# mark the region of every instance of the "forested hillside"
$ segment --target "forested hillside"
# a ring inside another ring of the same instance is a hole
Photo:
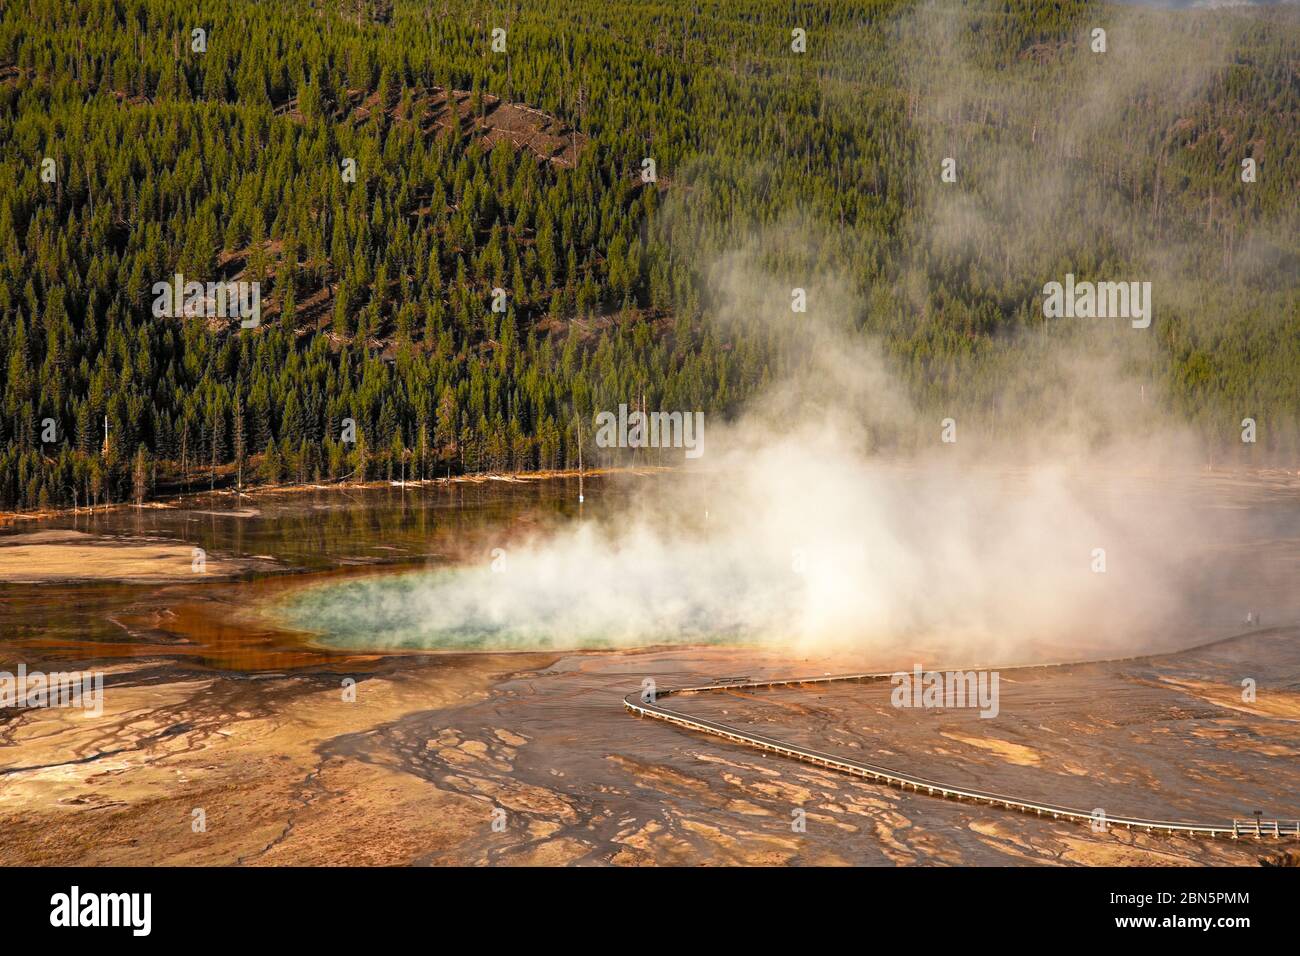
[[[1140,11],[1076,2],[953,3],[538,0],[527,4],[335,0],[8,0],[0,23],[0,510],[124,499],[219,482],[354,479],[573,466],[580,427],[590,454],[594,412],[626,402],[730,416],[796,357],[800,326],[721,324],[708,264],[757,240],[762,269],[794,288],[834,277],[852,290],[840,322],[883,343],[922,408],[983,402],[1044,325],[1038,290],[1067,273],[1164,280],[1169,293],[1140,349],[1124,344],[1125,369],[1212,442],[1232,442],[1243,413],[1258,417],[1267,460],[1300,458],[1300,12],[1293,8],[1233,12]],[[153,285],[182,273],[188,281],[253,280],[261,287],[261,324],[155,315]],[[1107,25],[1113,60],[1089,59],[1089,29]],[[957,184],[939,180],[943,158],[957,157]],[[1242,159],[1257,160],[1256,181],[1242,182]],[[806,53],[792,49],[792,28],[806,30]]]

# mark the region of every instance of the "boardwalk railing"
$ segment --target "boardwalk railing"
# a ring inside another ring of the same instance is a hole
[[[658,703],[666,697],[740,689],[751,690],[814,684],[853,682],[875,682],[889,679],[893,673],[840,675],[792,679],[746,680],[725,679],[721,682],[661,691],[652,700],[635,691],[624,699],[625,708],[637,716],[661,720],[680,727],[889,786],[933,796],[993,806],[1043,817],[1079,822],[1098,829],[1116,828],[1190,836],[1271,838],[1300,837],[1300,820],[1288,821],[1251,819],[1233,820],[1230,824],[1175,822],[1106,815],[1069,807],[1033,802],[991,792],[956,787],[903,772],[851,760],[771,738],[700,717],[687,715]],[[1032,665],[1048,667],[1069,665]]]

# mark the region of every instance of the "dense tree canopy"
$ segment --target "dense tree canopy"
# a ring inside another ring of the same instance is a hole
[[[761,266],[793,287],[840,275],[853,287],[847,324],[884,342],[921,404],[988,399],[1019,340],[1043,322],[1034,297],[1046,279],[1158,268],[1200,278],[1163,311],[1150,347],[1129,357],[1134,375],[1157,386],[1167,408],[1223,440],[1242,406],[1271,422],[1270,451],[1295,456],[1300,389],[1300,306],[1297,302],[1300,18],[1293,9],[1238,13],[1227,28],[1196,13],[1128,12],[1131,28],[1194,38],[1230,29],[1232,44],[1185,99],[1173,100],[1139,74],[1083,141],[1075,139],[1089,25],[1118,15],[1085,2],[964,4],[949,19],[897,2],[541,2],[14,0],[0,18],[0,509],[122,499],[189,482],[312,480],[572,466],[580,427],[589,449],[593,412],[627,402],[731,416],[790,360],[799,329],[742,328],[711,322],[721,306],[704,264],[774,229],[798,238],[764,247]],[[195,281],[258,281],[262,324],[154,315],[152,286],[179,273]],[[970,216],[997,210],[1021,230],[1018,241],[952,241],[954,205],[936,185],[942,158],[957,155]],[[1043,169],[1068,170],[1066,215],[1038,234],[1022,197],[1048,194]],[[1258,160],[1258,181],[1241,182],[1242,158]],[[807,53],[791,50],[792,27],[807,30]],[[644,158],[654,158],[657,181],[643,180]]]

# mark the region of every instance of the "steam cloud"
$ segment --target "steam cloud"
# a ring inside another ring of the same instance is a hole
[[[851,654],[869,661],[878,653],[922,646],[951,660],[1004,662],[1099,653],[1132,654],[1157,643],[1197,589],[1189,543],[1214,537],[1210,518],[1134,479],[1129,446],[1076,446],[1070,433],[1046,434],[1035,450],[1015,456],[962,446],[942,444],[939,422],[921,423],[872,346],[822,329],[816,333],[818,361],[775,388],[750,413],[728,428],[710,421],[709,453],[677,475],[636,481],[629,505],[507,548],[495,572],[487,561],[449,571],[352,581],[309,598],[311,624],[339,640],[412,647],[549,648],[623,646],[730,640],[763,644],[802,656]],[[934,437],[930,449],[898,456],[879,453],[880,436],[901,428],[924,428]],[[1180,455],[1177,442],[1158,448],[1145,442],[1140,466]],[[1105,548],[1105,573],[1094,571],[1094,548]],[[728,276],[743,283],[733,260]]]
[[[732,424],[709,415],[707,456],[667,479],[644,480],[632,488],[631,504],[508,548],[498,572],[484,563],[441,572],[348,582],[311,597],[311,624],[337,640],[393,645],[557,648],[735,640],[767,645],[798,656],[852,653],[868,665],[890,652],[920,647],[960,664],[1130,653],[1191,642],[1179,628],[1202,613],[1216,572],[1201,560],[1206,544],[1227,534],[1227,520],[1147,479],[1192,470],[1203,463],[1189,434],[1160,416],[1148,386],[1125,373],[1122,356],[1077,334],[1016,342],[1016,360],[982,399],[978,416],[954,406],[957,443],[940,442],[942,414],[913,400],[885,353],[848,320],[868,308],[844,278],[823,272],[807,279],[809,313],[791,316],[789,276],[770,272],[771,250],[818,246],[817,228],[792,219],[758,233],[750,245],[720,257],[708,271],[719,335],[760,334],[791,343],[780,378]],[[899,24],[899,41],[939,48],[911,61],[946,63],[946,80],[913,74],[907,78],[919,102],[915,123],[937,165],[942,125],[982,104],[1044,117],[1038,135],[1065,159],[1088,152],[1090,131],[1110,130],[1123,105],[1147,100],[1173,112],[1198,95],[1229,53],[1220,36],[1202,32],[1166,57],[1153,55],[1147,44],[1168,45],[1145,26],[1141,37],[1123,39],[1119,13],[1111,11],[1112,70],[1090,76],[1085,52],[1065,64],[1081,75],[1070,128],[1050,121],[1063,107],[1040,90],[990,86],[990,75],[969,61],[953,23],[927,7]],[[972,191],[932,185],[908,241],[941,254],[1002,237],[1006,268],[1029,284],[1076,239],[1116,232],[1114,246],[1126,246],[1113,196],[1081,196],[1056,162],[1032,164],[1021,151],[1001,176]],[[1148,245],[1139,259],[1148,268],[1178,253]],[[957,154],[964,170],[977,167],[973,138]],[[1021,414],[1032,403],[1035,421],[1027,428]]]

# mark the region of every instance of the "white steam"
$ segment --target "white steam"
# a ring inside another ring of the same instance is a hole
[[[1229,519],[1166,490],[1165,475],[1192,472],[1200,464],[1186,431],[1162,419],[1152,383],[1124,374],[1125,362],[1087,328],[1068,335],[1044,323],[989,376],[949,410],[916,403],[881,349],[852,328],[870,310],[845,277],[814,267],[790,275],[791,259],[818,262],[822,227],[790,217],[709,267],[710,308],[721,342],[751,334],[783,346],[780,379],[728,426],[709,414],[705,456],[670,476],[636,480],[609,513],[595,490],[588,516],[530,541],[509,543],[501,560],[439,572],[347,582],[313,598],[312,624],[333,638],[379,646],[560,648],[738,640],[764,644],[796,656],[852,653],[868,666],[888,655],[923,650],[961,664],[1128,654],[1195,642],[1187,627],[1244,613],[1245,607],[1207,611],[1219,573],[1202,559]],[[1092,196],[1070,174],[1142,106],[1170,124],[1201,94],[1230,53],[1222,32],[1199,25],[1176,43],[1133,14],[1107,10],[1112,51],[1097,59],[1081,39],[1057,56],[1078,81],[1059,90],[1002,78],[970,57],[961,21],[930,5],[900,23],[898,40],[913,64],[942,64],[943,74],[908,73],[909,107],[934,176],[906,227],[908,245],[940,256],[970,248],[996,250],[1002,268],[1030,288],[1064,273],[1076,245],[1105,242],[1130,252],[1127,164],[1104,195]],[[931,302],[921,269],[909,269],[885,302]],[[1013,120],[1029,129],[1018,149],[994,154],[983,133]],[[1140,212],[1160,222],[1164,186],[1146,184]],[[938,159],[956,156],[963,187],[938,184]],[[1143,268],[1181,255],[1139,241]],[[791,290],[807,290],[808,314],[791,314]],[[954,419],[956,443],[941,441],[943,418]]]
[[[1083,475],[1063,436],[1044,438],[1040,460],[1007,463],[987,450],[965,450],[959,421],[956,444],[943,444],[938,420],[927,425],[932,447],[902,458],[883,458],[872,452],[880,418],[915,422],[871,348],[841,340],[816,350],[822,357],[729,428],[710,420],[707,455],[678,474],[635,480],[615,512],[565,525],[557,532],[506,547],[497,560],[445,571],[332,585],[336,598],[323,617],[316,597],[313,622],[327,633],[359,629],[371,645],[418,647],[569,648],[739,641],[766,644],[797,655],[854,653],[866,660],[917,646],[961,660],[1014,661],[1102,652],[1126,655],[1150,647],[1183,608],[1192,580],[1182,563],[1191,542],[1210,533],[1203,516],[1192,517],[1185,501],[1143,493],[1123,452],[1105,451]]]

